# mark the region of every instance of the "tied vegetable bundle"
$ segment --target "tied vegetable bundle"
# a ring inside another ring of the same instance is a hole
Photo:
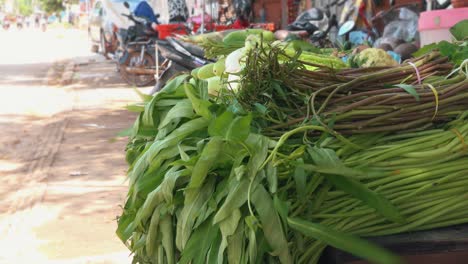
[[[268,127],[266,132],[270,135],[280,135],[287,129],[305,123],[315,123],[346,134],[392,131],[407,129],[423,129],[435,122],[445,122],[452,119],[466,109],[465,105],[468,103],[468,84],[467,75],[463,73],[449,75],[453,69],[453,64],[449,62],[448,58],[435,51],[394,67],[380,67],[353,69],[334,69],[321,65],[319,70],[312,71],[304,68],[305,64],[314,65],[314,63],[299,60],[300,56],[292,57],[285,63],[280,58],[288,56],[282,47],[272,47],[267,54],[259,45],[260,49],[252,49],[246,58],[245,67],[241,73],[241,88],[237,93],[224,97],[232,103],[240,103],[243,107],[263,114]]]
[[[375,263],[400,263],[399,259],[387,251],[358,238],[376,236],[468,223],[468,169],[467,160],[468,119],[466,60],[456,71],[446,57],[434,51],[399,66],[347,69],[336,58],[294,50],[286,43],[266,43],[255,33],[256,37],[245,37],[245,46],[236,43],[236,50],[212,64],[192,72],[193,76],[181,75],[170,82],[155,96],[144,96],[144,104],[130,108],[140,113],[132,129],[126,151],[130,189],[122,215],[119,219],[117,234],[133,253],[135,263],[317,263],[324,248],[330,245]]]

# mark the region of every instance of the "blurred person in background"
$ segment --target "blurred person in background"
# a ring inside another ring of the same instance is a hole
[[[38,28],[40,25],[40,19],[41,19],[40,15],[35,15],[34,18],[34,23],[36,28]]]
[[[41,30],[44,32],[46,31],[48,20],[47,21],[47,17],[45,14],[41,16],[40,20],[39,24],[40,23]]]
[[[31,24],[32,20],[32,17],[30,16],[26,16],[25,19],[25,24],[28,29],[30,27],[32,23]]]
[[[16,23],[17,29],[21,29],[23,28],[24,20],[23,22],[23,17],[20,15],[21,16],[17,16],[16,21]]]

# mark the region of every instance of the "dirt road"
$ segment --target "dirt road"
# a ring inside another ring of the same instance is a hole
[[[127,139],[116,137],[117,133],[133,123],[135,116],[122,108],[126,105],[139,100],[136,93],[120,80],[112,63],[88,52],[85,33],[76,31],[52,30],[48,32],[0,32],[1,40],[8,38],[9,42],[0,44],[0,130],[0,263],[130,263],[129,252],[115,235],[116,217],[120,212],[126,194],[124,150]],[[51,79],[59,79],[63,72],[72,61],[75,65],[72,84],[65,86],[50,86]],[[35,39],[34,45],[26,45],[29,38]],[[21,55],[12,56],[12,51],[22,51]]]

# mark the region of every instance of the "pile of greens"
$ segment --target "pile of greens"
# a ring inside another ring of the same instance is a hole
[[[132,252],[136,263],[317,263],[325,247],[329,245],[375,263],[400,263],[400,259],[389,252],[360,238],[439,228],[468,222],[468,166],[466,162],[468,133],[468,74],[462,66],[457,68],[439,51],[431,51],[408,63],[393,67],[354,69],[334,67],[336,58],[312,61],[301,60],[302,52],[291,54],[283,44],[265,46],[262,40],[246,38],[246,45],[224,57],[227,69],[231,54],[241,54],[233,60],[240,71],[219,73],[220,66],[212,75],[208,66],[202,74],[209,80],[216,77],[221,86],[213,93],[210,82],[188,75],[181,75],[173,79],[155,96],[142,96],[144,102],[129,109],[140,113],[131,130],[126,152],[129,186],[128,198],[118,221],[117,234]]]
[[[376,263],[398,263],[398,259],[389,253],[354,236],[374,236],[426,229],[468,222],[467,182],[466,141],[468,137],[467,114],[440,128],[423,131],[397,134],[381,133],[351,136],[347,139],[362,148],[358,149],[331,136],[306,137],[308,131],[327,131],[323,127],[315,125],[303,125],[285,133],[276,140],[259,134],[251,113],[239,115],[232,106],[219,103],[208,96],[205,83],[186,76],[178,76],[154,97],[148,99],[133,129],[131,140],[127,149],[127,160],[130,165],[129,173],[130,189],[124,211],[120,218],[117,233],[133,252],[135,263],[316,263],[326,245],[331,245]]]

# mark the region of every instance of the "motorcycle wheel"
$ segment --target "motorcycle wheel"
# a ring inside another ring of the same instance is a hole
[[[122,64],[120,66],[120,73],[122,77],[128,84],[133,85],[140,87],[154,85],[155,81],[154,75],[146,75],[129,73],[126,71],[126,67],[154,68],[155,66],[154,58],[148,53],[144,53],[142,62],[139,62],[140,58],[140,51],[130,51],[127,60]]]

